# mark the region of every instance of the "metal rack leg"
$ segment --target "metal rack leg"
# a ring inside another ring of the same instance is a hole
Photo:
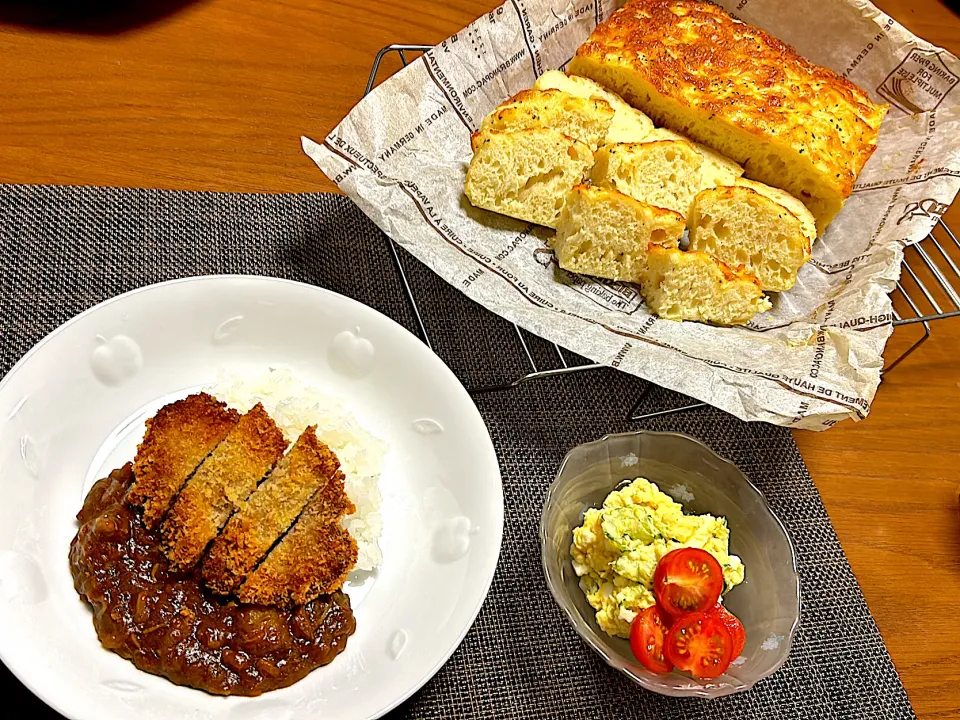
[[[930,327],[928,322],[924,320],[922,323],[924,328],[924,334],[903,353],[887,367],[881,371],[881,377],[889,373],[918,348],[930,337]],[[899,280],[897,286],[901,293],[917,316],[921,315],[919,308],[911,297],[904,289]],[[898,325],[898,321],[894,321],[894,327]]]
[[[424,343],[432,350],[434,349],[421,314],[413,292],[410,286],[407,275],[402,266],[400,257],[395,243],[392,239],[388,238],[388,247],[402,282],[408,303],[415,318],[420,336]]]
[[[647,383],[637,400],[632,407],[628,414],[628,421],[633,422],[639,422],[663,416],[690,411],[707,406],[706,403],[700,402],[675,408],[647,413],[639,413],[639,408],[647,398],[653,386],[653,383]]]

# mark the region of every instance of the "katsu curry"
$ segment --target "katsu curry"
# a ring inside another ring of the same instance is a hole
[[[343,651],[356,626],[349,600],[341,589],[358,560],[358,543],[347,528],[347,518],[358,510],[346,492],[346,478],[336,453],[318,437],[316,424],[304,427],[292,443],[260,402],[242,413],[204,391],[167,405],[146,422],[146,432],[133,460],[93,485],[77,518],[81,526],[69,549],[75,589],[92,608],[94,625],[102,644],[147,672],[168,677],[172,682],[223,695],[255,695],[292,684]]]

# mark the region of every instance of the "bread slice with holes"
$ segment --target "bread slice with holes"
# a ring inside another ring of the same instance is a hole
[[[606,100],[598,97],[581,97],[555,89],[539,90],[533,89],[520,92],[496,108],[483,120],[480,132],[507,131],[546,128],[553,129],[588,145],[593,152],[603,143],[614,117],[614,110]],[[478,140],[473,137],[471,146],[476,150]]]
[[[650,245],[647,255],[647,269],[641,288],[648,308],[661,318],[678,321],[689,320],[727,326],[745,324],[757,314],[770,309],[771,303],[763,294],[757,278],[741,269],[734,269],[705,252],[689,251]]]
[[[564,205],[552,244],[560,267],[567,271],[614,280],[640,283],[645,271],[648,246],[652,243],[676,248],[684,229],[684,220],[680,214],[638,201],[615,190],[579,184],[567,194]]]
[[[596,98],[606,101],[615,112],[602,144],[637,142],[644,140],[654,128],[651,120],[644,114],[630,105],[619,96],[590,79],[554,70],[543,73],[535,82],[534,89],[541,90],[559,90],[581,98]]]
[[[740,265],[757,277],[763,289],[771,291],[785,291],[796,285],[798,269],[810,258],[811,242],[803,223],[785,204],[744,185],[706,189],[696,196],[688,221],[690,249],[707,253],[732,266]],[[815,233],[815,222],[801,202],[803,210]]]
[[[467,197],[473,206],[556,229],[566,192],[583,181],[593,164],[594,156],[587,145],[552,129],[529,129],[510,132],[480,132],[475,144],[476,149],[468,170],[464,189]]]
[[[619,144],[603,146],[597,153],[591,175],[594,185],[617,190],[639,201],[676,212],[686,217],[694,197],[701,188],[700,170],[703,160],[690,143],[684,141],[669,140],[652,142]]]
[[[734,161],[704,145],[693,141],[681,134],[665,128],[654,128],[643,141],[648,142],[663,140],[682,140],[690,143],[703,159],[701,166],[701,184],[703,188],[722,185],[731,185],[744,174],[744,168]]]
[[[762,195],[785,207],[800,220],[803,233],[808,239],[811,245],[816,241],[817,235],[816,221],[813,215],[801,201],[783,190],[755,181],[744,178],[738,178],[734,184],[752,189]]]

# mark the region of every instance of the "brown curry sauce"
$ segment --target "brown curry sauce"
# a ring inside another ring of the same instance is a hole
[[[201,689],[214,694],[253,696],[295,683],[317,667],[330,663],[346,647],[347,639],[356,629],[348,598],[339,591],[291,609],[223,601],[205,590],[197,571],[173,574],[161,549],[159,532],[146,529],[137,511],[125,502],[134,475],[129,463],[93,485],[78,516],[81,526],[70,547],[70,563],[76,590],[92,607],[94,627],[103,646],[132,661],[141,670],[166,677],[174,683]]]

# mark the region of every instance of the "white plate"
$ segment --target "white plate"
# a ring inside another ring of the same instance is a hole
[[[498,464],[486,427],[468,394],[445,364],[402,326],[358,302],[312,286],[270,278],[225,276],[187,279],[143,288],[103,303],[68,322],[35,346],[0,383],[0,658],[35,694],[72,719],[223,720],[377,717],[402,702],[438,671],[469,630],[489,589],[499,556],[503,521],[503,497]],[[291,687],[253,699],[215,697],[143,672],[99,645],[87,606],[74,591],[68,565],[68,546],[77,529],[75,516],[92,481],[132,456],[146,418],[163,404],[213,381],[220,367],[260,373],[268,366],[285,365],[305,382],[345,398],[362,425],[391,445],[381,478],[384,564],[360,588],[349,588],[358,626],[343,655]]]

